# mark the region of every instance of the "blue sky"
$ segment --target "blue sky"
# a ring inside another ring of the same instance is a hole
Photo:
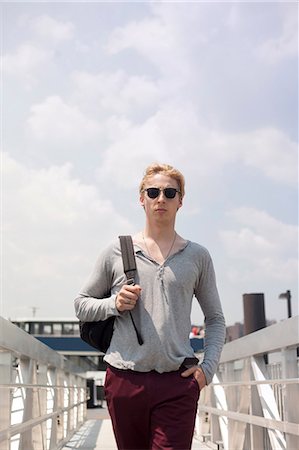
[[[283,320],[287,314],[286,302],[278,299],[280,293],[291,289],[294,314],[298,297],[298,164],[297,149],[298,127],[298,4],[293,2],[278,3],[128,2],[35,2],[1,3],[2,40],[2,148],[3,275],[0,313],[7,317],[30,316],[34,305],[40,317],[73,317],[73,300],[92,268],[100,250],[120,234],[135,233],[143,227],[144,217],[138,201],[138,185],[146,166],[154,161],[169,163],[181,170],[186,178],[186,197],[177,219],[178,233],[207,247],[212,255],[227,324],[243,320],[242,293],[264,292],[267,319]],[[193,321],[200,323],[203,317],[195,304],[192,315]]]

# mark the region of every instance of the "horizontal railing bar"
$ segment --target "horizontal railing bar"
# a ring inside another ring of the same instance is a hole
[[[299,384],[299,378],[291,378],[287,379],[280,379],[258,380],[251,380],[244,382],[245,381],[225,382],[212,382],[209,386],[243,386],[256,385],[269,384],[274,385],[295,384]],[[62,389],[66,389],[70,390],[75,389],[86,389],[86,386],[74,386],[52,385],[46,385],[36,384],[32,385],[30,384],[14,383],[9,384],[0,384],[0,388],[26,388],[55,389],[57,388]]]
[[[288,379],[279,379],[259,380],[242,381],[230,382],[213,382],[209,385],[211,386],[245,386],[254,385],[271,384],[275,385],[294,384],[299,384],[299,378],[292,378]]]
[[[85,403],[85,400],[75,403],[67,407],[60,408],[53,412],[48,414],[31,419],[21,423],[12,425],[5,429],[0,431],[0,442],[4,440],[4,439],[8,439],[16,434],[22,433],[27,430],[32,428],[65,412],[70,411],[75,408]]]
[[[18,424],[11,425],[11,426],[5,429],[0,431],[0,442],[5,439],[9,439],[13,435],[21,433],[38,425],[41,423],[46,421],[50,419],[57,414],[56,412],[52,412],[45,415],[22,422]]]
[[[299,429],[298,424],[270,419],[265,418],[253,415],[248,415],[243,413],[239,413],[231,411],[220,410],[217,408],[204,406],[201,403],[198,407],[199,411],[207,412],[213,415],[221,416],[225,416],[233,420],[249,424],[271,429],[278,430],[282,432],[294,435],[299,435]]]
[[[299,316],[295,316],[288,319],[254,332],[225,344],[221,353],[220,364],[241,360],[252,356],[261,355],[268,353],[276,353],[286,348],[295,348],[299,346],[299,335],[298,331],[299,323]],[[280,339],[276,339],[278,335]]]
[[[67,360],[63,356],[20,328],[9,321],[0,316],[0,349],[7,351],[18,357],[22,356],[25,359],[30,359],[46,365],[49,367],[63,370],[64,372],[75,373],[79,376],[82,376],[78,369],[71,361]]]
[[[50,389],[57,389],[55,388],[68,389],[70,390],[75,389],[86,389],[85,386],[73,386],[53,385],[47,385],[33,384],[35,385],[29,384],[16,383],[12,383],[10,384],[0,384],[0,388],[31,388]]]

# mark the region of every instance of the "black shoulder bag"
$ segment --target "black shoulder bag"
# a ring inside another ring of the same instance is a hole
[[[109,348],[113,333],[115,319],[114,315],[105,320],[90,322],[85,322],[79,321],[80,337],[91,346],[104,353],[106,353],[107,349]],[[119,236],[124,270],[127,280],[127,284],[135,284],[136,264],[132,239],[132,236]],[[132,314],[129,312],[132,323],[136,333],[136,335],[139,345],[143,345],[143,341],[134,321]]]

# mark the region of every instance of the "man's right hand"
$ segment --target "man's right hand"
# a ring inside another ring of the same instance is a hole
[[[125,284],[127,285],[122,286],[116,297],[116,307],[119,312],[122,312],[128,310],[132,310],[135,306],[141,292],[141,287],[138,285],[129,285]]]

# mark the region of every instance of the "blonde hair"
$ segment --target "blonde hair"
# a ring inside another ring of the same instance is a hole
[[[170,177],[176,180],[178,184],[181,197],[182,199],[185,193],[185,181],[184,177],[180,171],[171,166],[167,164],[154,163],[146,168],[145,173],[142,180],[140,184],[139,193],[143,192],[146,183],[149,178],[157,174],[162,174]]]

